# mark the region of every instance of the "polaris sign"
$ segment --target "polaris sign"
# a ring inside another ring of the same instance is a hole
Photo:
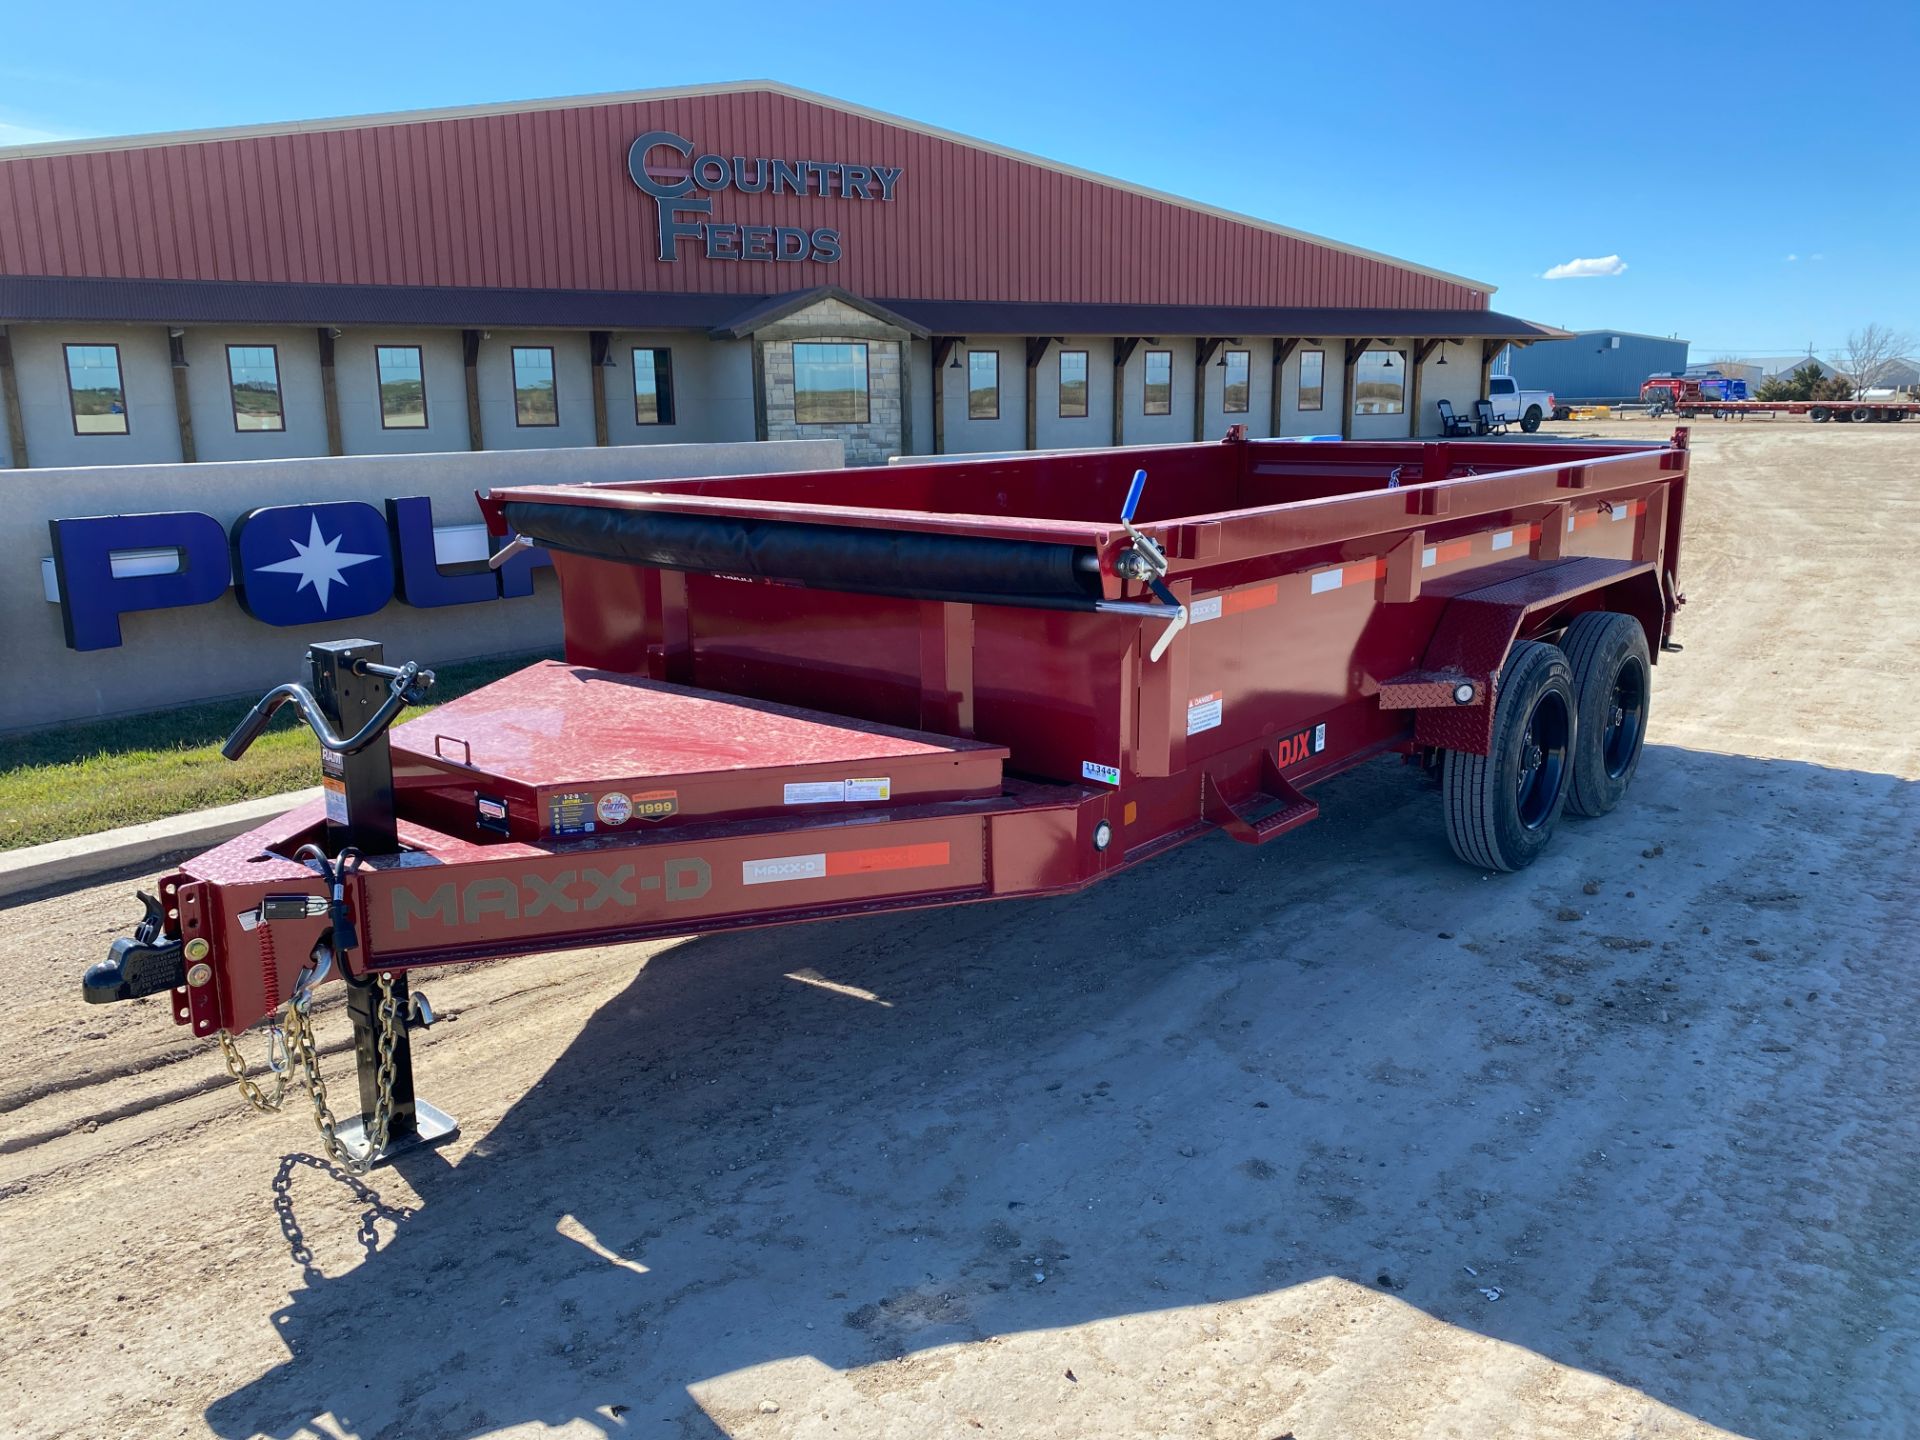
[[[785,194],[855,201],[892,202],[904,167],[725,156],[718,153],[695,154],[694,142],[670,131],[656,131],[640,135],[629,148],[628,171],[635,185],[656,200],[659,260],[679,261],[681,241],[698,242],[706,258],[714,260],[785,263],[837,263],[842,255],[842,238],[839,229],[713,222],[713,194],[729,190],[745,194]],[[656,150],[674,151],[680,162],[650,170],[649,157]]]
[[[473,565],[444,570],[428,498],[387,499],[384,511],[355,500],[272,506],[248,510],[228,527],[206,513],[187,511],[50,520],[54,576],[68,647],[82,652],[121,646],[120,617],[126,613],[208,604],[233,589],[244,612],[264,623],[288,628],[373,614],[396,597],[414,607],[443,607],[531,595],[533,569],[551,563],[543,549],[520,550],[497,571]],[[485,561],[483,543],[462,560]]]

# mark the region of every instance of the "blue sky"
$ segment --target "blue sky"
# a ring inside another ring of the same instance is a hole
[[[1400,3],[1235,6],[1182,3],[992,7],[701,4],[200,6],[175,5],[14,6],[0,48],[0,143],[236,124],[744,78],[778,79],[1497,284],[1496,308],[1569,328],[1611,327],[1691,338],[1697,356],[1833,351],[1851,329],[1872,321],[1920,335],[1920,185],[1913,156],[1920,139],[1920,6],[1904,0],[1845,19],[1775,4],[1576,7]],[[1610,256],[1625,268],[1593,278],[1541,279],[1552,266]]]

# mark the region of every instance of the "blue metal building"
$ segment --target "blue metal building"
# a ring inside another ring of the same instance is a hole
[[[1543,341],[1508,353],[1509,369],[1524,388],[1550,389],[1559,401],[1573,403],[1619,403],[1637,400],[1642,382],[1652,375],[1683,372],[1687,368],[1689,341],[1617,331],[1583,331],[1566,340]]]

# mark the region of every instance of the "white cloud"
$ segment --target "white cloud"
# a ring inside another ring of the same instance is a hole
[[[1787,262],[1795,262],[1800,258],[1797,253],[1789,253],[1783,258]]]
[[[8,122],[0,120],[0,147],[38,144],[71,138],[63,134]]]
[[[1617,276],[1628,268],[1625,262],[1616,254],[1597,258],[1577,258],[1563,264],[1556,265],[1544,272],[1542,278],[1548,280]]]

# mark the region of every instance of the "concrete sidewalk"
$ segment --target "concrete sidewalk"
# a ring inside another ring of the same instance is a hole
[[[0,852],[0,907],[62,885],[77,888],[113,871],[131,868],[173,853],[213,847],[321,794],[318,786],[305,790],[253,800],[17,850]]]

